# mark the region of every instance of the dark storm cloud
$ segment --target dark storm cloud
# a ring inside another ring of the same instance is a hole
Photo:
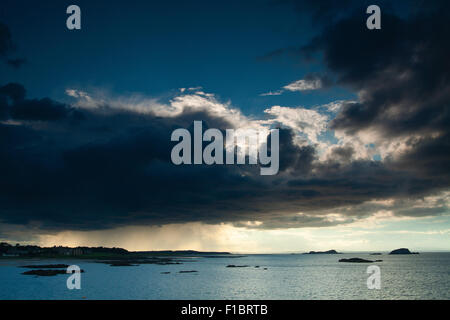
[[[390,210],[401,216],[436,216],[449,210],[443,202],[432,209],[411,205],[411,199],[420,199],[447,190],[450,185],[450,150],[449,117],[450,77],[449,12],[447,2],[426,2],[426,9],[409,15],[396,15],[394,11],[382,12],[382,30],[369,31],[365,27],[365,11],[355,16],[353,11],[345,13],[342,6],[330,1],[304,2],[300,1],[295,4],[300,10],[312,10],[322,32],[299,52],[311,57],[322,54],[328,79],[361,94],[358,103],[346,104],[333,122],[333,128],[356,136],[363,130],[371,128],[387,139],[407,138],[409,149],[399,158],[382,161],[354,160],[355,149],[351,146],[333,147],[327,160],[319,161],[316,146],[300,146],[294,143],[295,133],[288,129],[280,129],[280,173],[274,177],[260,176],[256,166],[174,166],[170,160],[170,135],[175,128],[192,128],[193,120],[204,120],[204,127],[224,129],[236,126],[230,120],[207,109],[186,108],[179,114],[167,117],[115,109],[106,103],[98,108],[77,108],[48,98],[38,99],[27,98],[25,90],[19,83],[0,86],[0,221],[24,225],[38,221],[43,228],[58,230],[76,229],[85,230],[128,225],[159,224],[200,221],[207,223],[232,222],[239,226],[247,226],[246,221],[262,221],[258,228],[314,227],[353,222],[381,210]],[[371,202],[372,200],[395,199],[391,207]],[[326,214],[342,213],[343,219],[333,221]]]
[[[364,161],[350,161],[354,153],[353,146],[334,147],[329,156],[329,161],[315,164],[310,171],[318,176],[313,179],[290,180],[291,193],[295,187],[306,188],[328,194],[322,208],[329,207],[334,200],[336,208],[354,202],[349,210],[342,208],[338,211],[348,215],[353,214],[374,213],[369,207],[362,208],[363,200],[378,199],[393,197],[399,199],[423,195],[448,189],[450,185],[450,55],[450,43],[448,39],[450,32],[450,3],[446,1],[414,1],[378,2],[382,10],[382,29],[372,31],[365,28],[366,18],[365,9],[370,3],[358,1],[339,2],[321,1],[280,1],[294,5],[300,15],[309,15],[314,25],[321,31],[306,46],[282,48],[271,54],[271,58],[286,53],[304,59],[315,59],[324,63],[327,76],[333,79],[336,83],[360,94],[358,103],[344,103],[342,110],[331,124],[332,129],[340,130],[357,137],[361,131],[370,129],[386,139],[406,138],[409,149],[396,160],[388,159],[384,162]],[[444,205],[435,210],[420,208],[406,209],[396,205],[393,211],[401,215],[414,216],[440,214],[449,209]]]
[[[322,53],[324,62],[331,73],[337,77],[338,83],[360,92],[360,101],[356,103],[347,103],[332,123],[332,129],[342,130],[352,135],[358,135],[360,131],[369,129],[374,130],[387,139],[395,139],[399,137],[410,137],[408,144],[412,149],[406,153],[395,163],[386,163],[396,170],[408,169],[415,176],[426,180],[430,187],[448,187],[450,180],[450,59],[450,43],[448,39],[450,32],[450,5],[448,1],[430,1],[423,4],[422,9],[408,16],[401,17],[388,12],[382,14],[382,29],[373,31],[364,28],[364,15],[346,18],[327,28],[307,46],[303,48],[305,54]]]
[[[448,187],[449,168],[450,92],[450,44],[448,40],[450,33],[450,3],[446,1],[395,1],[395,7],[385,2],[379,3],[382,14],[382,30],[368,30],[365,26],[366,15],[365,10],[351,11],[351,14],[341,15],[346,5],[340,2],[332,4],[327,1],[293,1],[296,7],[309,14],[326,17],[332,15],[338,19],[333,23],[321,23],[322,31],[305,46],[297,50],[298,55],[309,58],[320,56],[330,75],[341,85],[360,93],[359,103],[345,103],[342,110],[331,124],[332,129],[344,131],[348,134],[357,136],[360,132],[368,129],[373,130],[386,139],[406,138],[410,137],[408,144],[411,148],[395,165],[395,169],[407,168],[419,176],[437,178],[429,183]],[[352,1],[352,8],[360,8],[361,4]]]
[[[24,99],[26,95],[26,91],[25,89],[22,85],[15,83],[10,83],[0,87],[0,94],[7,98],[9,98],[13,100],[14,101],[18,101]]]
[[[50,121],[62,119],[67,117],[71,117],[81,119],[82,115],[71,107],[48,98],[38,99],[25,99],[26,91],[22,85],[14,83],[11,83],[4,86],[0,87],[0,118],[6,119],[9,118],[15,120],[35,120]]]
[[[437,186],[448,186],[450,179],[450,133],[446,132],[445,134],[436,138],[430,137],[422,139],[417,142],[411,142],[411,150],[400,157],[396,162],[391,164],[394,170],[407,170],[411,172],[414,172],[415,176],[431,179],[430,184]]]
[[[39,221],[49,228],[95,229],[113,225],[131,224],[139,222],[159,223],[208,220],[217,221],[222,218],[211,208],[230,208],[231,204],[218,205],[222,197],[226,200],[231,198],[238,199],[246,196],[245,192],[256,192],[256,185],[243,176],[234,168],[176,167],[170,161],[171,144],[170,139],[171,132],[178,127],[192,126],[192,119],[204,119],[209,126],[226,128],[232,126],[222,119],[211,117],[206,113],[187,111],[174,120],[124,111],[112,111],[106,106],[100,111],[72,110],[65,105],[46,98],[38,100],[26,100],[23,88],[15,83],[0,87],[0,98],[3,110],[7,110],[2,119],[25,121],[20,124],[4,122],[0,125],[0,169],[2,178],[0,182],[1,218],[3,222],[25,224],[31,221]],[[74,123],[69,115],[79,113],[84,120]],[[242,182],[246,186],[242,195],[239,186]]]
[[[336,147],[332,149],[330,159],[334,159],[338,161],[339,162],[346,162],[351,161],[352,158],[355,152],[355,150],[350,146],[346,146],[344,147]]]
[[[308,174],[311,170],[313,162],[316,158],[316,149],[312,146],[305,146],[299,147],[293,143],[294,135],[293,131],[288,129],[280,129],[279,138],[279,147],[281,151],[280,156],[280,172],[288,171],[296,175],[301,174]]]
[[[368,30],[365,26],[366,15],[361,14],[343,19],[328,28],[303,48],[303,53],[309,55],[322,52],[324,62],[331,73],[337,77],[338,83],[361,93],[359,104],[346,104],[333,123],[333,128],[345,130],[352,133],[372,127],[376,128],[387,136],[392,136],[415,133],[440,131],[446,132],[450,124],[450,45],[447,39],[450,33],[449,14],[450,4],[446,1],[429,1],[425,11],[406,17],[401,17],[382,10],[382,30]]]
[[[290,129],[280,129],[280,174],[272,177],[260,176],[256,166],[176,166],[171,163],[170,152],[173,145],[170,141],[170,135],[175,128],[192,126],[192,120],[203,120],[204,126],[222,129],[234,127],[228,120],[205,110],[187,110],[174,117],[163,117],[124,110],[115,110],[106,105],[98,109],[76,109],[50,99],[28,100],[23,87],[16,83],[0,87],[0,101],[7,102],[7,120],[0,123],[0,217],[3,223],[24,225],[37,221],[42,228],[57,230],[74,229],[83,230],[142,224],[160,224],[199,221],[206,223],[231,222],[241,226],[244,221],[263,221],[259,228],[327,226],[356,220],[367,215],[371,211],[345,211],[349,218],[332,222],[324,215],[349,206],[357,206],[376,198],[421,196],[440,188],[438,183],[431,184],[429,176],[411,177],[408,171],[394,169],[374,161],[358,161],[344,164],[338,161],[318,162],[315,148],[309,145],[301,147],[293,143],[294,135]],[[19,118],[11,118],[16,114],[12,110],[23,103],[29,107]],[[345,159],[351,150],[335,150]],[[73,114],[78,114],[81,121],[73,121]],[[19,120],[20,124],[7,122]]]

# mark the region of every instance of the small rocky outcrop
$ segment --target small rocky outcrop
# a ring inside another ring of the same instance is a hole
[[[340,259],[339,262],[354,263],[372,263],[375,261],[363,259],[361,258],[350,258],[348,259]]]
[[[138,264],[134,264],[127,262],[114,262],[110,264],[110,266],[115,267],[130,266],[138,266]]]
[[[230,268],[244,268],[249,266],[246,265],[228,265],[225,267]]]

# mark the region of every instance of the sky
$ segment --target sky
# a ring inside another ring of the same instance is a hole
[[[251,1],[43,1],[3,0],[0,6],[0,241],[52,245],[118,246],[131,250],[193,249],[254,253],[300,252],[312,250],[376,251],[407,247],[414,251],[450,250],[450,82],[449,5],[447,1],[377,1],[381,11],[381,30],[368,30],[366,9],[372,2],[351,0],[335,1],[273,0]],[[213,129],[280,128],[280,170],[276,176],[261,176],[255,165],[174,165],[171,161],[171,133],[178,128],[191,129],[196,119]],[[81,8],[81,30],[66,29],[66,8],[74,3]]]

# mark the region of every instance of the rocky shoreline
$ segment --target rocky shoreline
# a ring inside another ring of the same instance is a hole
[[[67,271],[64,269],[38,269],[36,270],[32,270],[21,273],[24,275],[47,276],[54,276],[60,274],[67,274]],[[84,270],[80,270],[81,273],[84,273]]]
[[[48,265],[28,265],[20,266],[21,268],[38,269],[59,269],[64,268],[66,269],[70,266],[66,264],[50,264]]]
[[[131,259],[123,258],[125,259],[107,260],[98,260],[94,262],[98,263],[109,264],[109,265],[114,267],[121,266],[138,266],[142,264],[146,264],[169,265],[177,265],[184,264],[178,258],[178,260],[170,258],[161,258],[159,257],[155,258],[151,257],[149,258],[135,259]]]

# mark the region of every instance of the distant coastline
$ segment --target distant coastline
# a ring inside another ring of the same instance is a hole
[[[131,258],[138,258],[146,256],[207,256],[211,257],[232,255],[228,252],[204,251],[206,252],[191,250],[173,250],[151,251],[129,251],[125,249],[116,247],[111,248],[105,247],[86,247],[82,246],[74,247],[60,246],[46,247],[42,247],[34,245],[14,245],[4,242],[0,243],[0,258],[71,258],[94,259]]]

